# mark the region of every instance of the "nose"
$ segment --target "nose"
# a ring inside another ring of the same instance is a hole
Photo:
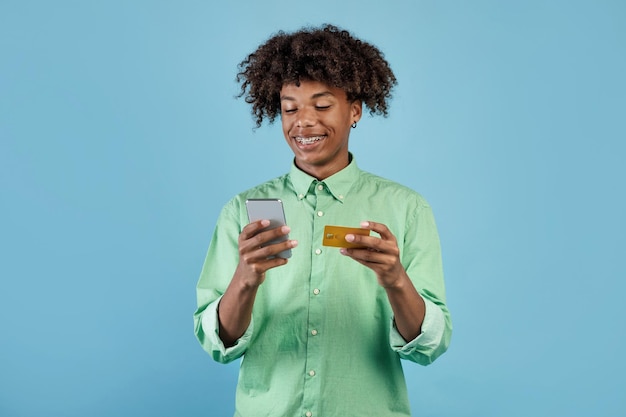
[[[304,128],[314,126],[316,123],[315,112],[313,109],[303,108],[298,112],[298,117],[296,121],[296,126]]]

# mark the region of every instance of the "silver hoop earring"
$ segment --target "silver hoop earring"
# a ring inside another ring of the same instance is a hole
[[[357,123],[355,122],[351,125],[351,129],[352,127],[353,129],[357,127]]]

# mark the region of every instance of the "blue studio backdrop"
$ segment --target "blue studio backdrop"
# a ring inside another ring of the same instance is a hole
[[[624,195],[626,136],[626,2],[615,0],[445,1],[333,1],[295,3],[282,0],[225,2],[193,1],[1,1],[0,11],[0,417],[232,416],[238,364],[216,365],[194,339],[192,324],[196,282],[220,208],[234,194],[288,171],[292,159],[278,124],[257,128],[234,80],[238,63],[274,32],[329,22],[341,26],[382,49],[399,79],[388,118],[366,116],[352,133],[350,145],[362,168],[404,184],[423,194],[433,207],[442,241],[448,298],[455,329],[450,350],[431,366],[404,365],[415,416],[478,417],[553,416],[626,416],[626,327],[624,245],[626,202]]]

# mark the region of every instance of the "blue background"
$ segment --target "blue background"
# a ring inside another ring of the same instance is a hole
[[[416,416],[626,416],[625,243],[626,2],[620,1],[322,1],[304,3],[270,0],[262,2],[144,1],[0,1],[0,416],[232,416],[238,364],[217,365],[203,352],[193,336],[191,316],[195,308],[195,285],[219,210],[233,194],[289,170],[291,155],[277,124],[253,131],[253,120],[234,80],[237,63],[278,29],[294,30],[306,24],[335,23],[383,49],[399,80],[388,119],[365,117],[352,133],[351,145],[361,167],[419,190],[434,207],[442,240],[448,293],[455,329],[450,351],[429,368],[405,363],[413,410]]]

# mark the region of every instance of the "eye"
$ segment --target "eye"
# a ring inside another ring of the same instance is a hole
[[[294,113],[297,111],[297,108],[292,108],[288,109],[284,109],[283,111],[285,114],[289,114]]]
[[[328,109],[332,106],[328,105],[326,106],[315,106],[316,110],[321,111],[323,111]]]

